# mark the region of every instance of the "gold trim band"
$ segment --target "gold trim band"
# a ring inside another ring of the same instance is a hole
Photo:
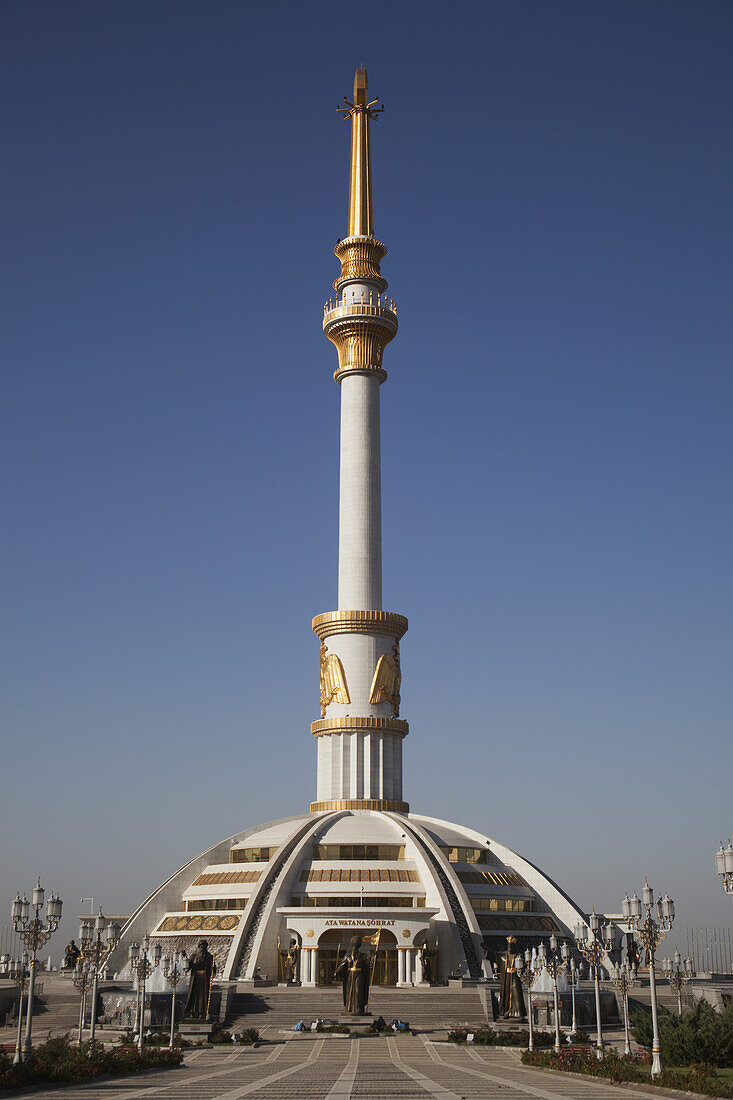
[[[311,723],[311,733],[316,737],[333,733],[362,731],[367,732],[371,730],[394,733],[403,737],[407,736],[409,732],[409,725],[407,721],[395,718],[367,717],[345,717],[341,718],[330,718],[318,720]]]
[[[399,640],[408,629],[408,620],[404,615],[386,611],[361,610],[357,611],[335,611],[323,613],[313,618],[311,627],[320,641],[331,635],[346,633],[384,634]]]
[[[409,813],[409,804],[401,801],[378,799],[343,799],[310,803],[310,813],[329,812],[350,809],[359,809],[389,811],[404,814]]]

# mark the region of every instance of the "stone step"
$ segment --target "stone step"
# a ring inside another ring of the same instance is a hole
[[[455,989],[443,987],[398,989],[387,987],[376,987],[371,994],[369,1008],[374,1016],[382,1015],[387,1019],[402,1018],[419,1027],[443,1027],[466,1023],[476,1026],[487,1023],[483,999],[476,988]],[[343,1012],[341,990],[336,986],[329,988],[286,988],[266,987],[245,993],[238,993],[233,997],[226,1025],[230,1027],[262,1026],[266,1025],[291,1026],[300,1019],[312,1019],[318,1017],[335,1020]]]

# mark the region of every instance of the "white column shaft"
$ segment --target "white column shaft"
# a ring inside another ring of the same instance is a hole
[[[338,609],[343,610],[382,610],[381,521],[380,422],[380,384],[377,377],[356,373],[345,376],[341,382],[340,500],[339,513],[339,576]]]

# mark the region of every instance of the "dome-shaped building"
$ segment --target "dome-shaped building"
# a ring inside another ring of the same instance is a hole
[[[189,952],[203,936],[216,957],[218,979],[250,984],[257,978],[282,979],[286,948],[295,940],[296,976],[303,986],[331,983],[339,954],[356,931],[378,943],[374,973],[376,984],[406,986],[453,976],[479,980],[491,975],[491,962],[506,946],[506,936],[515,935],[523,948],[555,933],[568,936],[584,915],[562,891],[530,862],[482,832],[410,812],[402,791],[402,744],[410,728],[400,713],[400,644],[409,624],[403,615],[382,610],[380,440],[380,389],[387,376],[382,364],[383,350],[397,332],[396,304],[388,299],[380,265],[388,250],[373,236],[369,123],[381,108],[368,98],[366,70],[358,69],[352,99],[343,109],[352,126],[348,236],[335,246],[342,270],[334,283],[335,297],[324,304],[323,331],[338,350],[337,382],[341,392],[340,495],[338,610],[316,616],[312,625],[320,644],[320,717],[310,726],[317,743],[317,797],[309,812],[247,829],[191,860],[145,900],[127,922],[110,966],[123,975],[129,945],[145,935]]]

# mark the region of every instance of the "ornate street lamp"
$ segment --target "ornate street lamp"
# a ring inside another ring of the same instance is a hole
[[[93,985],[91,1002],[90,1041],[95,1042],[98,986],[99,977],[105,966],[112,952],[119,942],[120,928],[116,923],[109,921],[104,915],[101,908],[92,925],[91,921],[82,921],[79,934],[82,957],[89,962],[93,975]]]
[[[575,999],[576,989],[579,982],[579,973],[569,945],[566,941],[563,941],[561,948],[561,953],[565,966],[566,974],[571,988],[572,1006],[572,1021],[569,1035],[573,1040],[577,1034],[576,1017],[576,1001]]]
[[[80,1008],[77,1044],[80,1048],[82,1044],[84,1020],[86,1012],[86,999],[87,993],[92,986],[93,978],[93,968],[88,960],[78,959],[72,978],[74,986],[80,994]]]
[[[183,965],[186,956],[178,953],[178,951],[174,951],[171,957],[165,956],[163,960],[163,972],[166,979],[172,988],[171,1003],[171,1017],[169,1049],[173,1049],[174,1045],[176,997],[176,989],[178,985],[184,978]]]
[[[655,969],[655,952],[667,932],[671,929],[675,914],[673,902],[666,892],[664,897],[657,900],[656,907],[657,921],[653,917],[654,907],[653,891],[645,877],[641,902],[635,893],[631,900],[626,893],[622,904],[624,917],[630,926],[638,930],[639,937],[648,954],[650,980],[653,1033],[651,1076],[658,1076],[663,1070],[659,1037]],[[642,918],[642,905],[645,913]]]
[[[5,976],[9,977],[18,987],[19,993],[17,1038],[13,1064],[19,1064],[22,1060],[22,1032],[23,1010],[23,996],[27,988],[29,979],[29,952],[24,951],[20,959],[12,959],[5,955],[6,963]]]
[[[539,946],[538,951],[540,967],[545,969],[553,982],[555,1037],[555,1044],[554,1048],[557,1054],[561,1051],[560,1029],[557,978],[563,971],[565,967],[565,962],[558,949],[558,941],[553,932],[550,941],[550,953],[548,954],[546,945],[543,941]]]
[[[629,991],[636,982],[636,972],[629,969],[628,961],[625,959],[622,965],[616,964],[614,968],[613,985],[622,995],[624,1017],[625,1039],[625,1046],[624,1051],[625,1055],[631,1054],[629,1030],[628,995]]]
[[[30,1057],[32,1049],[32,1023],[37,953],[51,937],[58,927],[62,911],[62,900],[52,893],[46,901],[46,924],[42,921],[39,915],[44,903],[45,892],[40,883],[40,877],[33,891],[31,903],[24,894],[22,900],[18,892],[12,905],[11,916],[14,928],[31,954],[26,1017],[26,1028],[22,1046],[20,1061],[25,1061]],[[32,908],[34,916],[29,916]]]
[[[664,972],[668,979],[670,986],[675,990],[678,1004],[678,1016],[682,1017],[682,1003],[681,996],[682,990],[694,976],[691,958],[686,957],[683,962],[679,950],[675,950],[674,959],[664,957],[662,965]]]
[[[729,838],[727,849],[724,850],[722,840],[720,848],[715,854],[715,860],[716,872],[720,880],[724,892],[729,893],[733,893],[733,846]]]
[[[576,945],[579,950],[594,969],[596,1020],[597,1029],[596,1046],[596,1055],[598,1059],[603,1059],[604,1045],[602,1031],[600,988],[600,965],[607,953],[612,948],[614,941],[614,932],[613,927],[609,922],[600,930],[600,921],[594,909],[589,918],[588,925],[579,922],[575,930]]]
[[[138,1049],[142,1053],[144,1045],[145,982],[160,962],[162,951],[160,943],[154,943],[152,951],[152,961],[148,957],[148,952],[150,948],[150,938],[146,932],[140,945],[132,943],[129,949],[129,957],[131,969],[136,976],[138,985],[138,1007],[137,1011],[138,1025]]]
[[[534,1051],[533,1015],[532,1002],[532,985],[540,971],[533,966],[533,959],[530,950],[527,949],[523,958],[521,954],[517,954],[514,965],[518,977],[527,990],[528,998],[528,1048],[530,1052]]]

